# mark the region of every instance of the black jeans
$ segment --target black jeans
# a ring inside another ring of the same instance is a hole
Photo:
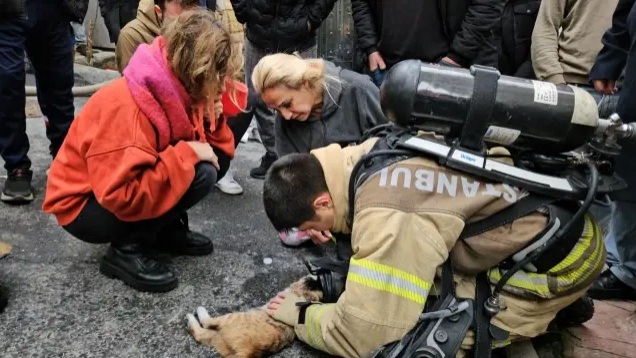
[[[112,43],[117,43],[120,31],[127,23],[135,19],[139,1],[137,0],[105,0],[100,1],[101,11],[104,21],[104,22],[109,34],[109,38]]]
[[[50,142],[50,154],[55,157],[67,134],[74,117],[74,109],[72,89],[74,82],[72,47],[69,37],[70,17],[66,14],[61,1],[32,0],[27,2],[28,20],[0,20],[0,154],[5,162],[5,168],[10,171],[19,168],[29,169],[32,163],[27,155],[30,145],[26,130],[25,101],[25,49],[35,71],[38,102],[43,114],[48,119],[46,134]]]
[[[157,218],[135,222],[126,222],[119,219],[111,212],[102,207],[92,195],[86,205],[75,220],[63,228],[75,237],[85,242],[99,244],[113,242],[121,244],[130,243],[150,243],[160,230],[177,219],[189,209],[208,195],[218,180],[224,176],[228,169],[231,161],[230,157],[219,150],[214,149],[219,161],[220,170],[216,170],[212,164],[205,162],[198,163],[195,167],[195,176],[189,188],[179,202],[168,212]],[[229,119],[228,124],[234,135],[235,139],[234,143],[237,148],[241,138],[249,126],[251,119],[251,113],[242,113]]]
[[[189,188],[179,202],[168,212],[157,218],[133,222],[126,222],[119,219],[111,212],[102,207],[93,195],[75,220],[63,228],[75,237],[85,242],[99,244],[113,242],[121,244],[132,243],[151,243],[162,228],[171,223],[204,198],[210,193],[217,180],[217,171],[211,163],[201,162],[195,166],[195,176]]]

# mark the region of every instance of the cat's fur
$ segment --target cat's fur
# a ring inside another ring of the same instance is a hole
[[[211,347],[224,358],[258,358],[266,354],[276,353],[292,343],[296,336],[293,328],[270,317],[265,311],[267,305],[244,312],[236,312],[217,317],[210,317],[204,307],[197,308],[198,321],[191,313],[187,315],[189,331],[197,342]],[[307,276],[291,285],[290,291],[308,300],[315,301],[322,301],[323,295],[319,282],[315,277]]]

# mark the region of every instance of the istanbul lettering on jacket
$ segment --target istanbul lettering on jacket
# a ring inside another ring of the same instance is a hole
[[[389,174],[389,167],[385,168],[380,171],[379,187],[384,188],[388,185],[392,187],[397,187],[400,185],[405,189],[414,189],[423,192],[436,192],[437,194],[455,197],[459,194],[463,194],[466,198],[473,198],[479,195],[496,197],[501,198],[510,203],[515,203],[519,198],[519,192],[507,184],[493,184],[487,183],[484,185],[479,181],[463,176],[430,169],[414,169],[397,165]]]

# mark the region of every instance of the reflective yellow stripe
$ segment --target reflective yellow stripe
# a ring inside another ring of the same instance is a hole
[[[309,341],[308,344],[317,349],[323,351],[327,352],[323,337],[322,338],[321,319],[323,314],[329,305],[312,305],[307,309],[306,316],[306,322],[305,324],[307,328]]]
[[[557,273],[565,269],[574,263],[581,258],[584,253],[589,249],[591,243],[591,239],[595,236],[597,226],[593,222],[590,217],[586,216],[585,221],[584,231],[582,236],[584,240],[580,240],[575,246],[571,253],[563,260],[558,264],[548,271],[551,273]]]
[[[590,230],[590,235],[589,239],[586,238],[587,247],[591,246],[592,239],[595,241],[596,247],[592,254],[580,267],[575,270],[557,277],[558,285],[558,291],[560,292],[565,291],[576,285],[577,283],[584,282],[603,265],[605,256],[605,249],[601,231],[597,225],[593,225],[593,230]]]
[[[380,264],[364,259],[359,259],[352,258],[350,264],[347,280],[354,282],[379,290],[391,293],[421,304],[425,304],[431,284],[410,273],[388,266]]]
[[[495,349],[502,348],[507,346],[511,344],[512,343],[512,339],[511,341],[510,339],[505,341],[499,342],[495,342],[492,344],[492,348]]]
[[[542,274],[527,273],[523,271],[518,271],[506,282],[506,286],[510,285],[520,289],[531,291],[536,293],[543,297],[550,297],[551,293],[548,284],[546,275]],[[492,269],[489,274],[490,279],[496,283],[500,280],[505,271],[502,272],[498,269]]]
[[[506,283],[504,289],[513,293],[525,295],[533,295],[545,298],[552,298],[563,292],[580,288],[576,286],[585,284],[593,273],[598,271],[603,263],[605,250],[600,229],[590,216],[585,216],[585,228],[581,237],[567,257],[554,267],[546,274],[538,274],[519,271]],[[496,267],[489,271],[489,278],[492,283],[497,283],[505,272]]]

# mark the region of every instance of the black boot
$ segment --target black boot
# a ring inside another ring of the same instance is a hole
[[[140,291],[155,292],[167,292],[172,290],[178,286],[178,280],[175,274],[165,265],[147,255],[147,250],[143,249],[141,245],[135,244],[128,244],[122,245],[113,243],[109,248],[100,265],[100,272],[106,276],[113,278],[119,278],[126,284]]]
[[[588,295],[584,295],[573,303],[559,311],[554,320],[559,330],[560,329],[577,326],[589,321],[593,317],[594,311],[594,302]]]
[[[12,170],[8,173],[8,177],[6,181],[0,197],[3,202],[14,203],[27,203],[33,201],[34,197],[31,185],[32,175],[32,171],[28,169],[19,169],[21,168]]]
[[[213,244],[211,240],[203,234],[189,230],[188,213],[184,213],[177,219],[163,228],[157,237],[157,240],[153,248],[154,251],[176,255],[182,255],[199,256],[208,255],[213,252]]]
[[[608,269],[601,274],[593,284],[588,293],[592,298],[600,300],[614,299],[619,300],[632,300],[636,299],[636,290],[625,284]]]
[[[261,163],[259,167],[251,169],[250,174],[251,177],[257,179],[264,179],[267,172],[273,163],[277,160],[277,156],[271,153],[266,153],[261,159]]]

